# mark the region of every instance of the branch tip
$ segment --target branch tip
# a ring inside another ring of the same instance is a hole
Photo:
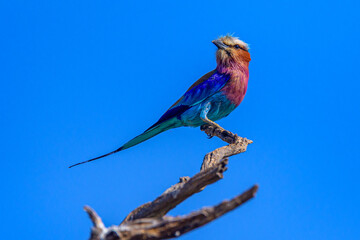
[[[104,229],[105,227],[105,226],[102,221],[101,219],[95,211],[96,210],[94,210],[89,206],[84,206],[84,208],[83,208],[86,213],[87,211],[87,213],[93,224],[95,228],[99,228]]]

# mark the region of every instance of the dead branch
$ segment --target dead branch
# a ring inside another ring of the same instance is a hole
[[[94,225],[91,232],[90,240],[131,239],[159,239],[174,238],[203,225],[219,217],[235,208],[255,196],[258,187],[256,185],[242,194],[229,201],[225,201],[218,205],[210,208],[205,208],[185,216],[175,217],[165,216],[165,214],[192,195],[201,191],[207,186],[223,178],[223,172],[227,170],[228,157],[247,151],[247,145],[252,143],[252,141],[238,136],[222,128],[215,128],[209,125],[205,125],[200,128],[210,137],[216,136],[229,144],[229,145],[219,148],[205,155],[200,172],[191,178],[187,177],[182,177],[179,182],[168,189],[161,195],[153,201],[144,204],[132,211],[122,222],[119,226],[113,226],[106,228],[99,217],[94,210],[89,207],[84,208],[90,217]]]
[[[183,201],[192,195],[202,190],[206,186],[215,182],[222,178],[223,178],[223,172],[227,170],[226,166],[229,160],[223,160],[213,167],[205,170],[195,175],[191,178],[186,177],[180,178],[180,182],[166,190],[163,194],[153,201],[145,204],[137,208],[128,215],[123,222],[135,220],[141,218],[148,218],[152,217],[155,218],[164,216],[167,212],[174,208]]]
[[[205,155],[201,168],[201,171],[212,167],[216,164],[223,159],[246,151],[248,144],[254,143],[253,141],[245,138],[243,138],[224,129],[215,128],[209,125],[201,125],[201,130],[205,132],[209,137],[217,136],[218,137],[229,144],[229,145],[219,148]]]
[[[254,197],[258,189],[257,184],[245,192],[228,201],[224,201],[216,206],[204,208],[184,216],[173,217],[167,216],[160,218],[143,218],[127,222],[118,226],[112,226],[107,228],[97,227],[98,223],[94,222],[94,227],[92,230],[91,240],[121,240],[150,239],[166,239],[178,237],[194,229],[202,226],[232,210]],[[86,208],[86,210],[93,222],[94,221],[92,216],[97,215],[91,208]]]

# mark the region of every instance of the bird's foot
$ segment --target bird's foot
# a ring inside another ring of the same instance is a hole
[[[209,139],[210,139],[215,136],[214,132],[216,129],[213,125],[207,124],[202,125],[200,126],[200,130],[205,132],[208,138]]]
[[[215,136],[219,137],[221,139],[226,142],[230,144],[235,142],[238,137],[237,135],[232,133],[232,132],[226,130],[219,126],[220,127],[215,127],[214,125],[210,124],[205,124],[200,127],[200,130],[205,132],[207,135],[209,139]]]

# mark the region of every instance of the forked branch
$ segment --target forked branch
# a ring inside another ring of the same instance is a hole
[[[90,240],[98,240],[102,239],[107,240],[121,240],[150,239],[166,239],[178,237],[188,232],[204,225],[232,210],[254,197],[258,189],[257,184],[245,192],[228,201],[224,201],[216,206],[204,208],[184,216],[173,217],[169,216],[165,216],[161,218],[143,218],[132,221],[129,221],[118,226],[112,226],[108,228],[102,228],[103,224],[97,224],[101,220],[91,208],[85,206],[85,210],[93,221],[94,227],[92,228],[92,232]],[[97,216],[94,222],[93,216]]]
[[[258,186],[254,186],[247,191],[229,201],[225,201],[213,207],[202,209],[184,216],[174,217],[164,215],[192,195],[201,191],[208,185],[213,183],[223,178],[223,174],[227,169],[228,157],[241,153],[246,151],[247,147],[252,141],[238,136],[222,128],[215,128],[209,125],[205,125],[200,128],[210,137],[216,136],[229,144],[229,145],[219,148],[205,155],[201,168],[201,171],[191,178],[187,177],[181,177],[179,183],[172,186],[152,202],[145,203],[134,210],[124,219],[120,225],[106,228],[99,217],[94,210],[86,206],[84,209],[89,215],[94,225],[91,232],[90,240],[105,240],[120,239],[124,240],[143,239],[164,239],[177,237],[181,235],[205,224],[221,216],[227,212],[232,210],[255,196]]]

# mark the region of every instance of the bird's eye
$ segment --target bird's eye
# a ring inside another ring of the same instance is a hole
[[[243,49],[239,46],[241,45],[238,45],[238,44],[234,46],[236,49]]]

